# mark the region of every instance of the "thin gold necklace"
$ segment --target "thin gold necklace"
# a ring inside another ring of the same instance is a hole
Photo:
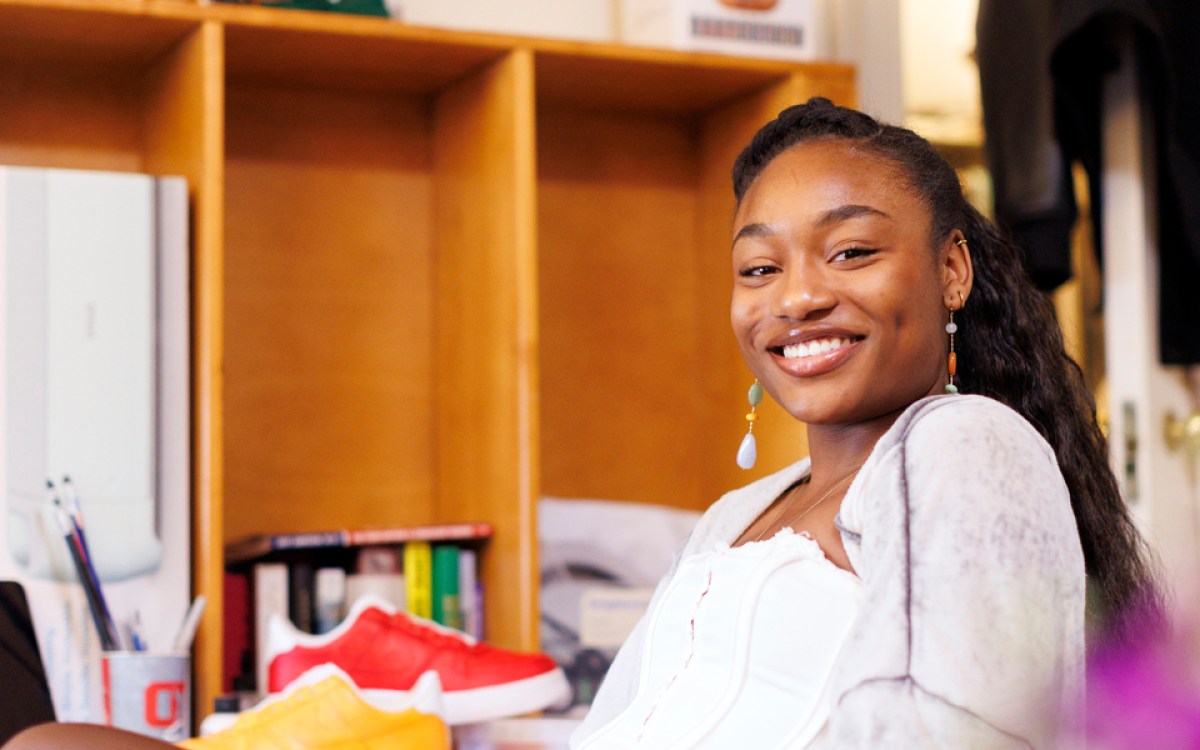
[[[823,495],[797,515],[793,517],[785,524],[780,525],[780,530],[786,526],[794,528],[795,524],[832,495],[836,491],[856,475],[861,470],[861,465],[832,485]],[[772,520],[752,541],[761,541],[766,533],[772,529],[783,517],[783,503]],[[811,481],[811,474],[803,480],[805,484]]]

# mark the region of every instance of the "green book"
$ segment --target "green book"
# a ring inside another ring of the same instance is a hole
[[[459,587],[459,550],[456,545],[448,544],[433,545],[432,554],[432,619],[441,624],[461,630],[463,625]]]

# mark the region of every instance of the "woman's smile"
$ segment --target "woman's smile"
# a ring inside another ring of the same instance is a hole
[[[766,348],[779,367],[787,373],[799,377],[815,377],[834,370],[853,356],[863,337],[839,333],[789,331],[784,343],[772,344]]]

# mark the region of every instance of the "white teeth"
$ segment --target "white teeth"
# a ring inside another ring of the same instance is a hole
[[[831,351],[850,344],[852,340],[841,338],[827,338],[815,340],[805,343],[790,344],[783,347],[783,355],[787,358],[802,358]]]

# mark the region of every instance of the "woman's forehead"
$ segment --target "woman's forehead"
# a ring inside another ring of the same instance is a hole
[[[922,201],[909,187],[901,168],[892,161],[849,141],[839,140],[818,140],[798,144],[782,152],[766,165],[744,195],[735,218],[735,225],[784,217],[796,220],[823,221],[833,212],[845,211],[845,207],[866,207],[855,209],[854,213],[880,215],[899,220],[929,221]]]

